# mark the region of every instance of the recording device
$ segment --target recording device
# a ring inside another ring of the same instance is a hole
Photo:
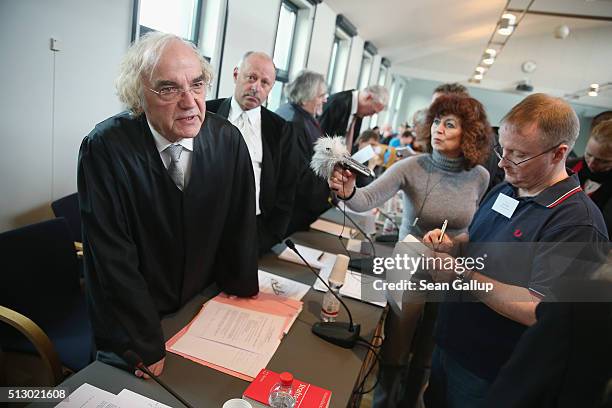
[[[353,324],[353,319],[349,309],[340,297],[335,294],[328,285],[311,266],[305,258],[300,254],[295,245],[290,239],[286,239],[284,242],[292,251],[296,253],[305,264],[322,283],[323,283],[330,293],[334,295],[347,312],[349,319],[349,323],[341,322],[318,322],[313,325],[311,330],[314,334],[331,343],[349,349],[353,348],[359,339],[360,329],[360,324]]]
[[[395,148],[396,156],[399,158],[403,158],[415,155],[418,153],[409,146],[404,146],[406,147],[397,147]]]
[[[142,360],[142,359],[138,354],[131,350],[128,350],[123,353],[123,358],[128,364],[134,368],[142,371],[148,375],[156,382],[185,406],[189,408],[195,408],[186,401],[177,393],[154,374],[149,370]]]
[[[338,163],[345,169],[357,172],[365,176],[375,177],[374,172],[366,166],[351,158],[344,141],[344,137],[320,137],[314,146],[314,153],[310,165],[311,169],[320,177],[327,180],[331,177],[334,168]]]

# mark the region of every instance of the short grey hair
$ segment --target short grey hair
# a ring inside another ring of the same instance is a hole
[[[375,101],[380,103],[386,106],[389,100],[389,93],[387,89],[383,86],[379,85],[370,85],[362,90],[372,96]]]
[[[285,90],[286,95],[289,101],[299,105],[305,102],[310,101],[317,97],[319,94],[321,89],[326,93],[327,88],[324,76],[321,74],[313,71],[305,70],[301,70],[291,82],[286,85]]]
[[[260,51],[255,51],[251,50],[246,52],[245,52],[239,61],[235,68],[236,68],[240,71],[245,60],[249,58],[250,56],[255,54],[266,58],[271,62],[275,70],[276,70],[276,66],[275,65],[272,57],[268,54],[264,52]]]
[[[534,124],[536,125],[539,132],[543,147],[551,147],[564,143],[568,145],[568,154],[573,147],[579,134],[580,127],[577,115],[569,103],[561,98],[555,97],[541,93],[537,93],[528,96],[512,108],[509,113],[505,115],[501,122],[501,126],[520,133],[525,128]]]
[[[205,84],[209,86],[213,79],[213,72],[211,67],[198,50],[192,43],[172,34],[157,32],[151,32],[146,34],[132,44],[129,48],[120,66],[120,71],[115,83],[117,93],[119,98],[133,114],[138,115],[144,112],[142,79],[148,76],[150,80],[166,46],[170,43],[175,41],[183,43],[193,50],[194,54],[200,62],[202,69],[202,73]]]
[[[423,109],[416,111],[413,115],[413,126],[421,126],[425,123],[427,115],[427,109]]]

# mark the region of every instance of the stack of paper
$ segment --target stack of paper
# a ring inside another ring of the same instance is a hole
[[[276,275],[267,272],[262,270],[258,270],[259,287],[260,293],[266,293],[300,301],[306,293],[310,290],[311,286]]]
[[[296,244],[295,247],[311,266],[316,269],[320,269],[326,265],[333,265],[335,261],[336,257],[335,255],[319,250]],[[277,256],[279,259],[302,265],[305,265],[301,258],[290,248],[287,248]]]
[[[71,393],[67,399],[59,403],[55,408],[170,408],[169,406],[158,402],[127,389],[124,389],[117,395],[91,385],[87,383],[85,383]]]
[[[310,225],[310,228],[327,233],[333,235],[348,239],[352,237],[357,235],[357,233],[354,229],[347,226],[340,225],[326,220],[319,219]]]
[[[166,350],[212,368],[251,382],[261,369],[265,368],[278,347],[283,337],[288,331],[302,309],[303,302],[267,293],[260,293],[256,299],[248,298],[236,298],[221,294],[204,304],[200,312],[189,324],[166,343]]]

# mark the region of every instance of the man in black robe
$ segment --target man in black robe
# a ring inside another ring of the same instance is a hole
[[[355,141],[359,135],[363,118],[381,112],[385,107],[388,102],[389,97],[387,89],[378,85],[372,85],[360,91],[354,90],[344,91],[331,95],[324,106],[320,121],[320,126],[324,135],[333,136],[345,136],[348,150],[351,151]]]
[[[285,238],[291,216],[300,166],[297,153],[297,142],[291,126],[278,115],[262,106],[274,84],[276,75],[272,58],[265,53],[248,51],[233,72],[235,87],[233,97],[206,102],[208,110],[226,118],[240,130],[249,150],[253,167],[256,196],[256,208],[259,249],[260,254],[267,252],[271,247]]]
[[[162,316],[178,309],[207,286],[216,283],[220,290],[232,295],[251,296],[258,292],[257,271],[257,255],[253,175],[247,148],[238,130],[224,119],[205,111],[205,91],[212,78],[210,67],[191,44],[171,34],[152,33],[143,37],[128,49],[117,83],[119,97],[132,111],[114,116],[97,125],[83,141],[80,149],[78,171],[78,192],[83,224],[85,275],[89,307],[99,359],[122,366],[122,354],[128,350],[135,351],[156,375],[162,373],[165,356],[164,337],[160,322]]]

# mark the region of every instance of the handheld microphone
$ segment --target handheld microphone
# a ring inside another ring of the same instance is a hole
[[[138,369],[142,371],[148,375],[156,382],[185,406],[189,408],[195,408],[186,401],[179,395],[169,386],[166,384],[148,369],[138,354],[131,350],[128,350],[123,353],[124,360],[134,368]]]
[[[374,173],[371,169],[355,160],[351,157],[345,145],[343,137],[320,137],[314,146],[314,153],[310,165],[311,169],[320,177],[327,180],[331,177],[334,167],[339,164],[346,169],[355,171],[365,176],[375,177]]]
[[[290,249],[298,255],[305,264],[313,273],[325,286],[332,295],[337,299],[347,312],[349,319],[349,323],[339,322],[317,322],[312,327],[312,332],[316,335],[329,342],[348,349],[353,348],[359,339],[360,329],[360,324],[353,324],[353,319],[350,310],[339,296],[334,293],[329,286],[311,266],[305,258],[300,254],[295,245],[290,239],[286,239],[284,242]]]

